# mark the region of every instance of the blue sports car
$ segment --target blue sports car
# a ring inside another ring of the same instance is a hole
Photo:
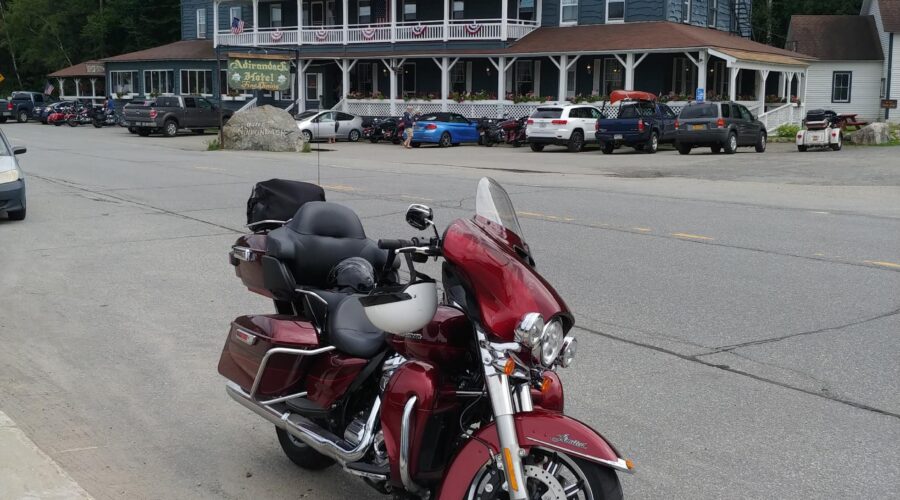
[[[441,112],[423,114],[415,124],[411,145],[417,147],[422,143],[437,143],[441,148],[466,142],[478,143],[480,135],[477,123],[469,120],[463,116],[456,113]]]

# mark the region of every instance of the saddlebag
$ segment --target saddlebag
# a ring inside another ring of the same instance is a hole
[[[230,262],[235,268],[236,275],[241,279],[243,284],[251,291],[267,297],[273,297],[272,292],[265,287],[263,276],[262,257],[266,256],[266,233],[253,233],[240,236],[232,247],[230,254]]]
[[[247,204],[247,225],[253,225],[254,231],[279,227],[281,223],[265,224],[254,224],[263,221],[278,221],[285,222],[291,219],[300,207],[307,202],[314,201],[325,201],[324,190],[319,186],[310,183],[280,179],[272,179],[256,183]]]
[[[287,315],[254,315],[237,317],[231,324],[226,342],[219,361],[218,370],[220,374],[239,385],[244,391],[249,393],[258,374],[264,358],[269,350],[277,347],[296,349],[311,350],[319,347],[318,336],[312,324]],[[302,381],[315,356],[302,356],[286,353],[278,353],[270,356],[260,377],[255,397],[275,397],[304,390]]]

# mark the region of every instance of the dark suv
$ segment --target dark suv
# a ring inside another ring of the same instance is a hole
[[[754,147],[757,152],[765,152],[767,137],[765,126],[753,116],[745,106],[732,102],[705,102],[689,104],[682,109],[676,122],[676,147],[681,154],[689,154],[692,149],[700,146],[709,147],[714,155],[723,151],[727,154],[734,154],[738,147]]]

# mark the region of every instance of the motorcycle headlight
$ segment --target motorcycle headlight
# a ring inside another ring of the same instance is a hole
[[[563,346],[559,363],[561,367],[566,368],[570,366],[573,361],[577,351],[577,340],[573,337],[570,336],[565,339]]]
[[[528,348],[532,348],[539,344],[545,324],[542,316],[539,313],[533,312],[524,315],[515,329],[515,338],[519,343]]]
[[[559,319],[554,319],[545,326],[541,336],[540,353],[540,358],[543,365],[548,367],[551,366],[559,355],[564,343],[564,333],[562,324]]]

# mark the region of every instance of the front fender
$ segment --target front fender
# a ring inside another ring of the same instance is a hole
[[[527,451],[535,447],[554,450],[624,472],[632,472],[616,449],[605,438],[585,424],[571,417],[538,408],[531,412],[516,414],[515,418],[519,444],[522,449]],[[437,496],[437,500],[457,500],[464,498],[471,483],[481,468],[495,455],[500,451],[497,432],[493,423],[478,431],[461,449],[448,468]]]

